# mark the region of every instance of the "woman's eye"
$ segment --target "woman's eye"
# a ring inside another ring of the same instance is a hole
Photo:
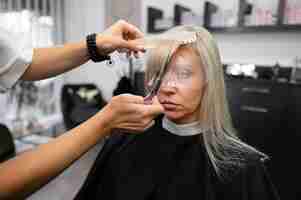
[[[191,77],[192,74],[191,71],[186,70],[188,71],[183,71],[178,73],[178,77],[181,79],[186,79],[190,77]]]

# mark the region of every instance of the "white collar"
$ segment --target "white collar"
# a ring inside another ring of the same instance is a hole
[[[164,115],[162,122],[162,127],[173,134],[180,136],[188,136],[197,135],[203,133],[204,133],[205,129],[204,128],[200,123],[201,122],[194,122],[186,124],[177,124],[173,122],[166,117]]]

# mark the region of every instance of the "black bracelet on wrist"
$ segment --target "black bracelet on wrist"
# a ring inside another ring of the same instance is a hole
[[[109,60],[112,58],[108,55],[103,55],[99,54],[98,49],[97,51],[96,38],[97,34],[95,33],[91,34],[89,34],[86,38],[88,52],[90,57],[93,62],[100,62],[105,60]]]

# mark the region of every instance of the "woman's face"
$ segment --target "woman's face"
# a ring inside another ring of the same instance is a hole
[[[167,71],[163,79],[157,95],[159,101],[163,106],[165,111],[164,112],[165,116],[173,122],[181,124],[193,122],[198,120],[203,93],[204,83],[204,76],[199,55],[190,47],[183,46],[178,49],[174,54],[170,62],[167,67]]]

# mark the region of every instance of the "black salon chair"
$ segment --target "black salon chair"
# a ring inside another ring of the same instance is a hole
[[[93,84],[67,84],[63,86],[61,94],[61,108],[63,115],[64,123],[67,130],[69,130],[80,124],[88,119],[98,112],[100,109],[106,105],[106,101],[103,98],[100,90]]]
[[[16,154],[16,152],[13,137],[10,131],[5,125],[1,124],[0,125],[0,162],[3,162],[15,156]]]

